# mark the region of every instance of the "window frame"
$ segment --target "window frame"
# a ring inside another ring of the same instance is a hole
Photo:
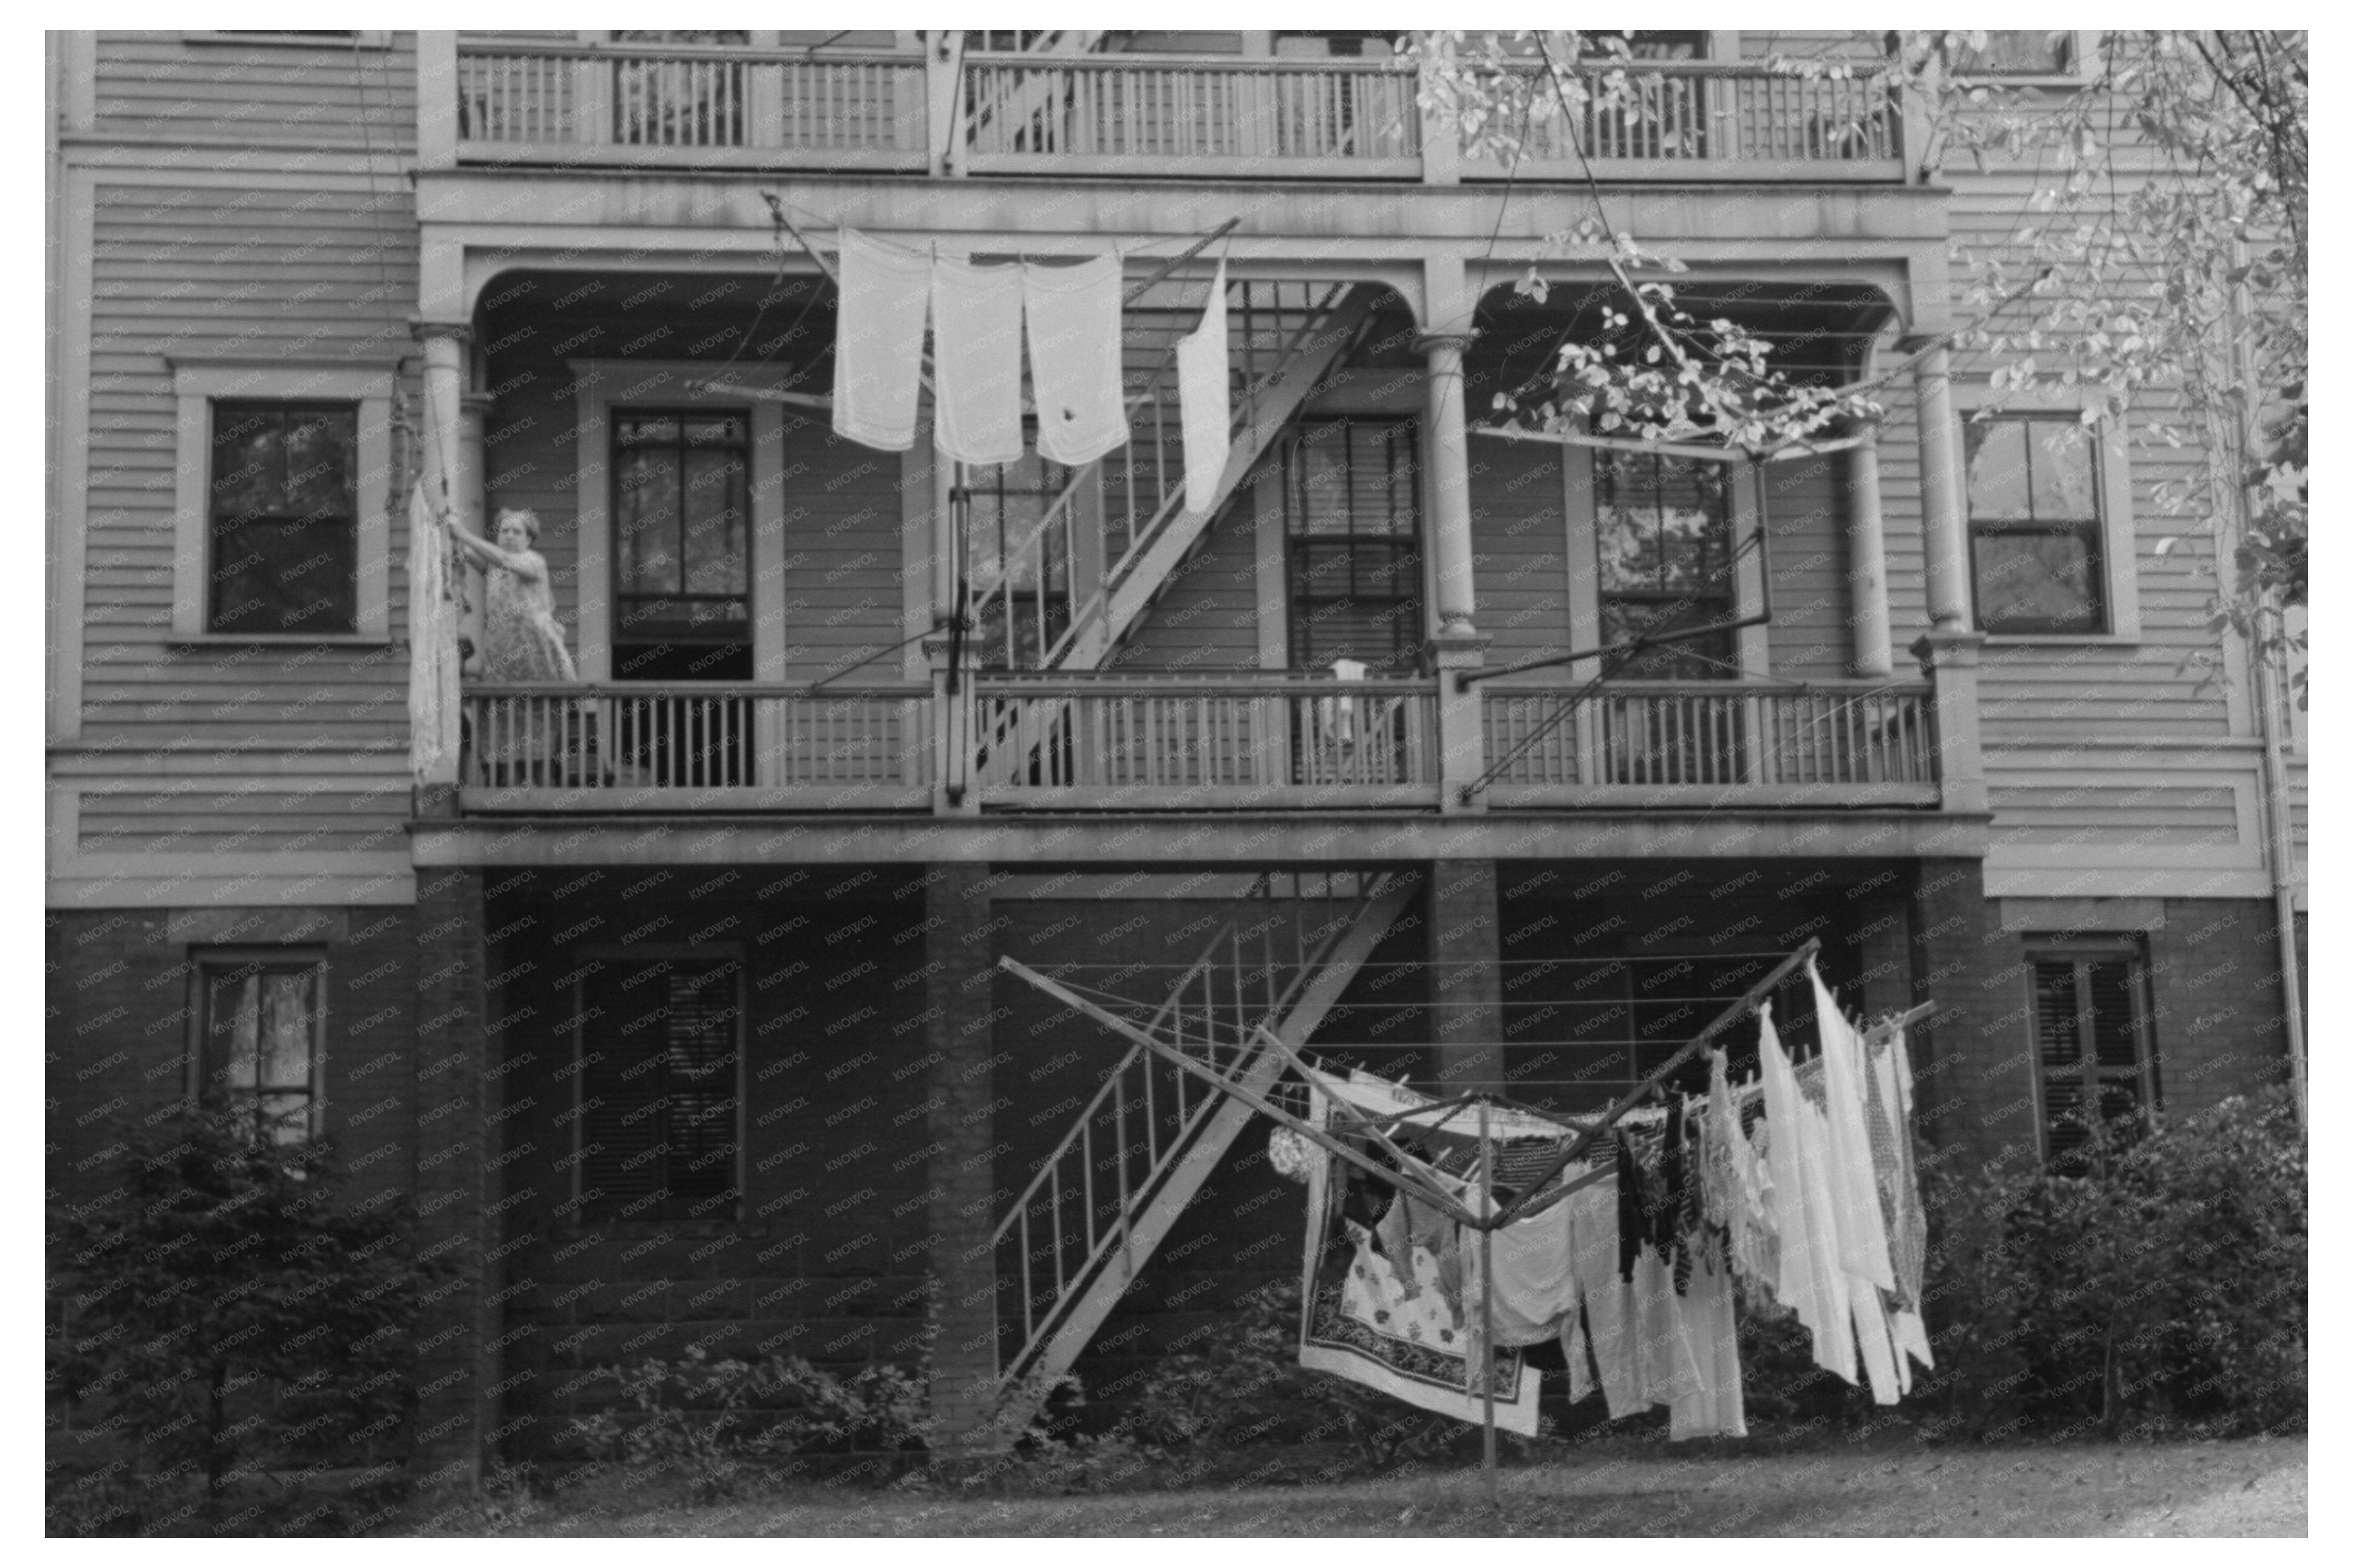
[[[2005,632],[1984,629],[1978,616],[1974,520],[1970,519],[1966,467],[1967,425],[1981,411],[1989,418],[2081,419],[2085,405],[2075,389],[2034,388],[2000,396],[1984,377],[1965,381],[1957,375],[1953,381],[1955,482],[1965,535],[1971,627],[1994,646],[2137,646],[2141,640],[2138,592],[2138,545],[2128,451],[2129,431],[2118,422],[2105,417],[2084,428],[2096,444],[2094,475],[2101,561],[2101,582],[2107,606],[2107,628],[2098,632]]]
[[[2126,991],[2134,1010],[2133,1025],[2139,1111],[2146,1124],[2163,1111],[2162,1083],[2150,967],[2140,933],[2092,934],[2088,933],[2046,934],[2029,932],[2021,936],[2021,960],[2026,994],[2027,1052],[2031,1067],[2038,1154],[2046,1168],[2052,1160],[2051,1115],[2046,1081],[2050,1075],[2041,1058],[2040,1005],[2034,968],[2040,963],[2122,960],[2127,966]],[[2095,1045],[2087,1048],[2093,1106],[2097,1107],[2097,1056]],[[2080,971],[2077,977],[2079,1017],[2083,983]]]
[[[1564,444],[1559,450],[1563,495],[1563,535],[1567,568],[1568,647],[1580,649],[1603,647],[1599,546],[1599,464],[1609,454],[1605,449]],[[1742,544],[1765,522],[1758,510],[1756,466],[1743,455],[1729,452],[1724,459],[1731,504],[1732,549],[1738,557],[1734,572],[1733,619],[1739,622],[1757,616],[1767,600],[1764,564],[1759,552],[1738,554]],[[1770,628],[1761,624],[1741,626],[1734,633],[1736,673],[1726,672],[1726,680],[1756,680],[1770,676]]]
[[[1432,604],[1430,510],[1423,491],[1428,463],[1422,420],[1418,415],[1335,414],[1301,419],[1298,436],[1283,444],[1274,466],[1276,521],[1281,542],[1283,617],[1282,668],[1299,674],[1329,670],[1331,663],[1305,664],[1299,662],[1303,612],[1301,555],[1316,545],[1345,542],[1353,552],[1360,544],[1377,544],[1391,551],[1391,581],[1409,581],[1410,587],[1386,601],[1392,605],[1412,604],[1415,612],[1403,640],[1403,658],[1377,668],[1376,674],[1392,677],[1411,673],[1428,637]],[[1400,440],[1415,468],[1403,489],[1412,511],[1410,530],[1403,533],[1359,532],[1352,524],[1347,533],[1321,535],[1294,530],[1295,499],[1301,483],[1294,460],[1309,429],[1316,426],[1385,427],[1392,453]],[[1355,595],[1310,598],[1305,604],[1340,603]],[[1409,568],[1398,569],[1395,557],[1400,547],[1410,554]],[[1352,561],[1350,578],[1352,587],[1356,574]]]
[[[586,944],[575,950],[579,964],[571,984],[571,1155],[565,1220],[574,1230],[623,1226],[687,1235],[698,1227],[731,1228],[745,1223],[752,1213],[748,1187],[749,1163],[748,1073],[749,954],[742,943],[642,943],[635,944]],[[648,963],[660,961],[733,963],[735,984],[734,1165],[731,1185],[735,1199],[725,1212],[699,1216],[670,1215],[590,1217],[586,1215],[587,1070],[588,983],[599,966],[615,963]]]
[[[2073,89],[2084,86],[2097,74],[2100,29],[2039,29],[2045,32],[2071,32],[2066,66],[2059,69],[2013,72],[1964,70],[1956,66],[1951,74],[1952,82],[1958,87],[2050,87]]]
[[[189,984],[188,1040],[185,1068],[185,1097],[189,1107],[201,1110],[206,1106],[213,1030],[210,1008],[213,973],[250,964],[310,969],[315,988],[310,1051],[304,1144],[315,1143],[325,1136],[327,1024],[330,1004],[331,956],[324,947],[309,944],[276,946],[246,944],[191,947],[185,954]]]
[[[575,383],[574,638],[576,666],[583,683],[596,684],[611,680],[613,634],[617,625],[614,591],[612,489],[607,472],[614,413],[659,406],[744,414],[751,420],[751,468],[748,476],[752,619],[751,644],[754,680],[774,683],[786,679],[786,565],[785,487],[761,477],[783,468],[785,414],[781,404],[709,391],[702,383],[722,368],[718,361],[619,360],[582,357],[565,361]],[[789,370],[771,364],[726,367],[727,382],[752,388],[786,391]],[[563,621],[565,607],[559,595],[556,616]]]
[[[620,551],[622,465],[619,424],[629,419],[739,419],[743,432],[739,451],[743,461],[742,510],[744,592],[738,596],[743,608],[741,646],[749,657],[754,644],[756,618],[752,502],[754,454],[756,437],[749,406],[697,406],[633,402],[613,405],[607,412],[606,455],[610,484],[607,546],[615,567],[609,602],[612,630],[617,641],[623,628],[619,602],[624,595],[638,599],[667,597],[678,602],[724,595],[696,595],[686,589],[686,559],[682,544],[687,517],[681,494],[679,519],[681,543],[679,575],[681,587],[676,595],[627,595],[617,583]],[[679,637],[650,640],[674,641],[678,646],[715,647],[740,646],[737,638]],[[682,455],[689,447],[682,437],[668,449],[681,455],[680,473],[681,487],[686,483]],[[641,632],[631,638],[634,643],[649,640]],[[671,684],[667,680],[649,680],[649,684]]]
[[[342,362],[275,360],[169,360],[177,409],[172,638],[188,644],[376,647],[389,642],[392,453],[391,430],[396,374],[390,369],[361,369]],[[354,490],[354,631],[348,633],[214,630],[209,624],[212,545],[212,465],[215,405],[221,403],[346,403],[357,405]]]

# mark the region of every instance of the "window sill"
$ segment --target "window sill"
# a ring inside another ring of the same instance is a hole
[[[174,635],[170,640],[171,647],[186,648],[255,646],[298,648],[313,647],[379,648],[391,647],[394,639],[387,635],[354,634],[270,634],[202,633]]]
[[[1985,635],[1987,647],[2021,647],[2037,646],[2137,647],[2143,640],[2137,634],[2105,633],[2102,634],[2037,633],[1989,634]]]
[[[194,45],[282,47],[347,49],[356,47],[372,49],[390,48],[393,36],[390,30],[360,30],[357,37],[292,37],[280,33],[227,30],[188,30],[182,32],[182,42]]]
[[[1956,75],[1950,82],[1955,89],[1965,90],[1979,88],[2029,88],[2075,90],[2087,87],[2093,79],[2084,75],[2069,73],[1996,74]]]

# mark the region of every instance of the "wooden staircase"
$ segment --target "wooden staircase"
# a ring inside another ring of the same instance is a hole
[[[1000,1362],[1002,1382],[1069,1371],[1249,1121],[1250,1110],[1136,1046],[1121,1060],[996,1228],[999,1289],[1018,1290],[1018,1349]],[[1141,1025],[1238,1085],[1263,1096],[1284,1071],[1282,1055],[1251,1037],[1261,1024],[1294,1050],[1306,1043],[1417,891],[1414,873],[1338,873],[1262,876],[1155,1010],[1134,1009]]]

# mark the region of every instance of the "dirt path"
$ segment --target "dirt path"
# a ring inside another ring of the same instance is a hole
[[[2302,1536],[2306,1531],[2306,1447],[2303,1439],[2152,1446],[2087,1445],[1763,1456],[1605,1457],[1574,1465],[1507,1470],[1502,1478],[1502,1519],[1488,1511],[1475,1470],[1323,1487],[1053,1499],[984,1500],[892,1493],[819,1492],[709,1508],[617,1511],[546,1508],[510,1521],[498,1533],[544,1535],[721,1536],[2100,1536],[2181,1535]]]

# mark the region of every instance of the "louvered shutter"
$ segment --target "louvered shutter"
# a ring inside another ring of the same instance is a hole
[[[581,1184],[586,1218],[729,1217],[727,1200],[736,1188],[738,1078],[738,963],[732,960],[606,961],[585,984],[585,1002]]]
[[[2124,1121],[2128,1126],[2154,1100],[2153,1064],[2138,1002],[2137,963],[2129,954],[2048,956],[2031,960],[2037,1055],[2042,1091],[2046,1157],[2062,1170],[2074,1164],[2096,1125]]]

